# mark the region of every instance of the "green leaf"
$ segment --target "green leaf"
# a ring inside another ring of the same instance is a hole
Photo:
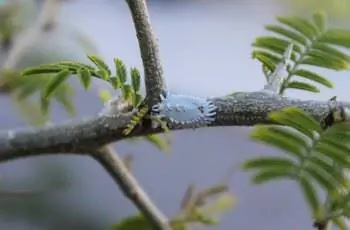
[[[336,70],[344,70],[349,68],[349,64],[348,61],[346,61],[339,59],[335,57],[319,51],[320,50],[316,50],[310,49],[305,58],[303,58],[300,62],[300,64],[309,65]]]
[[[92,77],[88,70],[84,68],[78,70],[78,74],[80,81],[85,89],[89,89],[91,85],[92,79]]]
[[[46,115],[47,114],[48,114],[50,106],[50,101],[47,97],[46,99],[43,95],[39,98],[41,99],[40,102],[40,106],[42,113]]]
[[[57,102],[67,111],[70,116],[74,116],[76,113],[75,107],[72,99],[74,90],[69,87],[66,87],[66,89],[62,89],[56,90],[54,97]]]
[[[208,216],[214,216],[219,215],[226,212],[230,211],[233,207],[235,205],[236,201],[235,197],[231,194],[225,193],[227,194],[223,194],[219,195],[217,199],[213,202],[198,209],[203,213],[204,213]]]
[[[139,72],[136,68],[131,68],[131,73],[132,87],[134,92],[136,93],[140,91],[141,77],[140,73]]]
[[[192,218],[198,222],[199,222],[205,225],[215,225],[217,224],[217,220],[216,220],[208,215],[207,215],[203,213],[199,210],[197,209],[193,209],[190,215],[191,215],[191,219]]]
[[[162,151],[167,152],[170,150],[170,146],[158,135],[154,134],[149,134],[151,135],[148,135],[144,138],[152,144],[154,145]]]
[[[308,83],[304,82],[294,81],[289,81],[285,87],[285,88],[301,90],[317,93],[321,92],[320,91],[317,87]]]
[[[142,101],[142,96],[140,94],[136,93],[134,93],[133,95],[132,93],[133,103],[134,107],[138,107]]]
[[[350,168],[350,161],[348,160],[350,155],[350,151],[349,147],[346,146],[346,142],[345,144],[336,142],[328,139],[329,140],[324,139],[324,136],[321,141],[316,145],[315,150],[325,156],[330,158],[339,164],[346,168]]]
[[[21,72],[21,75],[26,76],[42,74],[47,74],[58,73],[63,70],[65,70],[65,68],[60,67],[56,65],[42,65],[44,66],[39,66],[35,67],[27,68]]]
[[[110,80],[110,75],[104,70],[100,70],[96,71],[98,77],[103,80],[108,81]]]
[[[122,84],[124,84],[126,82],[127,78],[127,72],[126,68],[124,64],[121,59],[116,58],[115,57],[114,62],[116,69],[116,75],[119,79]]]
[[[127,217],[121,220],[120,223],[113,225],[111,229],[114,230],[151,230],[153,229],[149,222],[142,216],[140,215],[137,215],[133,216]]]
[[[269,36],[263,36],[256,38],[255,42],[252,45],[255,47],[263,48],[268,50],[273,51],[277,53],[282,55],[290,44],[291,43],[287,40],[282,39],[280,38]],[[300,53],[301,51],[300,47],[294,43],[293,50]]]
[[[112,96],[108,90],[100,90],[99,93],[99,97],[102,101],[102,102],[106,103],[108,101],[112,98]]]
[[[122,93],[125,100],[129,100],[132,99],[133,92],[131,86],[128,84],[124,84],[126,85],[123,85],[122,89]]]
[[[108,66],[103,60],[98,57],[94,55],[89,55],[87,56],[90,61],[93,62],[100,71],[107,72],[105,73],[109,76],[111,75],[111,71]]]
[[[315,24],[317,28],[319,33],[323,33],[327,28],[326,15],[324,11],[318,11],[314,13],[312,18],[314,23]]]
[[[300,34],[293,31],[277,25],[269,25],[265,26],[265,29],[269,31],[274,32],[285,37],[290,39],[293,41],[297,42],[302,45],[307,45],[307,39],[303,36]]]
[[[271,120],[280,124],[289,126],[294,128],[300,131],[311,138],[312,140],[314,137],[314,131],[321,133],[322,129],[319,123],[311,116],[302,110],[296,107],[287,107],[285,108],[284,108],[279,111],[274,112],[270,112],[268,116]]]
[[[245,170],[249,170],[254,169],[261,170],[259,169],[266,170],[272,168],[280,168],[297,169],[299,166],[292,160],[285,157],[269,156],[265,156],[267,157],[261,157],[255,158],[251,160],[246,161],[243,165],[243,169]]]
[[[328,191],[331,191],[337,187],[337,182],[332,180],[332,178],[328,176],[329,175],[323,172],[325,171],[321,170],[317,169],[319,168],[312,166],[314,165],[307,164],[304,168],[305,172],[307,172],[314,180],[315,181],[322,187]]]
[[[171,224],[170,222],[172,229],[173,230],[187,230],[186,224],[182,221],[171,221]]]
[[[255,50],[252,54],[252,58],[258,60],[272,72],[274,71],[277,64],[281,61],[281,57],[280,55],[278,56],[269,52],[259,50]]]
[[[309,80],[311,80],[323,85],[324,86],[330,88],[334,88],[334,86],[332,82],[331,82],[326,78],[316,73],[309,71],[305,69],[296,69],[296,70],[291,73],[291,74],[299,76],[305,78]]]
[[[341,183],[345,180],[344,175],[336,170],[333,164],[333,160],[332,162],[328,157],[328,159],[324,157],[323,158],[321,154],[314,154],[313,156],[308,158],[308,162],[313,165],[320,170],[321,170],[329,176],[333,181],[337,181],[340,183]]]
[[[337,226],[339,230],[348,230],[348,227],[344,218],[342,217],[337,217],[332,219],[333,223]]]
[[[273,180],[286,179],[290,179],[294,180],[298,178],[297,177],[296,172],[281,168],[274,168],[276,169],[261,170],[255,174],[254,178],[253,176],[253,181],[255,184],[259,184],[268,182]]]
[[[54,76],[53,76],[51,81],[50,81],[45,89],[45,92],[43,96],[46,98],[50,97],[55,90],[64,82],[69,78],[70,74],[70,72],[69,71],[64,69],[65,70],[62,70]]]
[[[326,58],[332,58],[335,60],[340,60],[346,62],[350,62],[350,56],[345,53],[335,48],[328,44],[320,42],[313,44],[312,48],[313,50],[317,50],[321,53],[318,54],[328,57]]]
[[[218,185],[211,187],[208,188],[200,192],[200,196],[203,198],[207,198],[224,193],[224,192],[228,192],[229,188],[228,185],[224,184],[218,184]]]
[[[346,48],[350,48],[350,32],[349,30],[341,29],[328,29],[324,34],[319,40],[319,41],[331,44],[340,46]]]
[[[317,213],[318,210],[320,206],[319,198],[316,190],[311,182],[307,179],[303,177],[302,176],[299,180],[299,183],[302,190],[305,198],[313,214]]]
[[[287,26],[292,28],[305,36],[311,40],[312,40],[317,36],[318,32],[317,28],[309,21],[307,20],[295,17],[278,17],[277,20],[281,23]]]
[[[119,77],[111,77],[109,80],[109,81],[114,89],[116,89],[121,88],[123,84],[122,83]]]
[[[73,73],[77,73],[79,69],[85,69],[93,73],[95,72],[95,68],[94,68],[89,65],[75,61],[61,61],[54,64],[50,64],[52,65],[55,65],[60,67],[64,69],[67,69],[73,72]]]
[[[305,145],[301,145],[301,139],[296,136],[295,136],[290,132],[275,132],[273,131],[271,126],[267,125],[256,125],[253,130],[250,134],[250,136],[253,140],[262,142],[271,146],[278,148],[299,158],[303,158],[303,154],[305,150]],[[280,126],[281,130],[286,127],[284,127]],[[278,130],[275,128],[274,126],[275,130]]]

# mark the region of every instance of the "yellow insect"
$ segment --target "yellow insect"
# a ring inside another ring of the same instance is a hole
[[[127,126],[123,131],[124,136],[125,135],[129,135],[135,128],[139,123],[145,116],[149,110],[148,106],[144,105],[143,107],[139,107],[138,112],[132,118],[130,122]]]

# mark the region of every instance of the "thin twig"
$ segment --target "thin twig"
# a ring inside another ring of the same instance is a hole
[[[163,69],[160,61],[160,57],[157,43],[154,32],[151,25],[150,19],[145,0],[126,0],[132,15],[133,20],[137,36],[142,59],[143,63],[146,92],[149,106],[156,104],[160,99],[159,97],[163,92],[165,86],[163,74]]]
[[[275,70],[271,74],[267,76],[267,83],[264,88],[264,91],[269,91],[275,94],[280,94],[281,90],[285,83],[285,81],[288,75],[287,68],[291,59],[292,51],[293,53],[293,44],[290,44],[287,48],[283,55],[281,62],[276,66]]]
[[[107,146],[95,150],[90,152],[93,158],[101,164],[119,186],[119,187],[123,192],[126,197],[128,197],[150,222],[151,222],[154,229],[165,230],[172,230],[168,223],[168,221],[164,214],[156,207],[148,196],[138,183],[137,181],[129,171],[122,160],[111,146]]]

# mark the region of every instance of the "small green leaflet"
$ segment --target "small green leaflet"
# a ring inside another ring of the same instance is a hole
[[[45,92],[43,96],[46,98],[50,97],[55,90],[56,89],[64,82],[70,77],[70,73],[68,70],[64,69],[55,75],[51,77],[54,78],[50,81],[46,87]]]
[[[83,69],[79,69],[78,72],[79,79],[81,83],[85,89],[89,89],[91,85],[92,80],[92,76],[91,75],[87,69],[81,68]]]

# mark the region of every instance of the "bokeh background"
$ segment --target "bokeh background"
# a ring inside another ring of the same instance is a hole
[[[314,9],[321,8],[328,10],[333,24],[346,27],[349,21],[350,1],[346,0],[323,1],[303,0],[263,0],[148,0],[151,18],[159,43],[162,62],[168,87],[175,91],[202,96],[220,96],[236,91],[252,91],[261,89],[264,83],[264,77],[259,63],[251,59],[252,43],[255,37],[265,34],[263,25],[274,22],[276,16],[295,14],[308,16]],[[216,128],[180,131],[173,133],[171,154],[165,154],[148,143],[140,141],[134,142],[124,141],[117,144],[116,149],[122,155],[133,154],[134,158],[132,166],[134,174],[158,206],[169,216],[175,215],[179,208],[179,203],[187,186],[192,182],[202,189],[223,180],[228,181],[238,203],[222,220],[220,225],[209,229],[264,230],[301,230],[312,229],[312,221],[308,209],[298,188],[293,182],[275,182],[260,186],[251,185],[249,174],[232,169],[250,157],[267,154],[278,154],[277,151],[250,141],[248,137],[250,127],[221,127]],[[125,199],[108,174],[93,160],[87,157],[69,156],[43,156],[5,163],[0,166],[0,229],[29,230],[102,230],[107,229],[123,217],[133,214],[137,211],[129,201]],[[75,0],[63,4],[57,28],[41,37],[26,50],[17,67],[21,68],[59,59],[70,59],[85,60],[85,53],[97,53],[108,63],[112,65],[114,57],[119,57],[129,66],[142,67],[138,46],[132,21],[126,3],[122,0]],[[78,111],[76,119],[95,115],[103,106],[98,96],[99,90],[109,87],[98,81],[88,93],[73,81],[77,93],[74,101]],[[321,95],[297,92],[288,92],[288,96],[301,98],[326,100],[335,95],[344,100],[349,98],[350,73],[323,72],[337,85],[335,90],[322,89]],[[30,126],[7,95],[0,95],[0,130]],[[28,27],[37,14],[41,1],[20,0],[24,5],[23,11]],[[55,105],[51,121],[56,123],[70,118],[61,107]],[[3,51],[0,55],[0,63],[7,56]],[[26,191],[40,191],[36,194],[27,194]]]

